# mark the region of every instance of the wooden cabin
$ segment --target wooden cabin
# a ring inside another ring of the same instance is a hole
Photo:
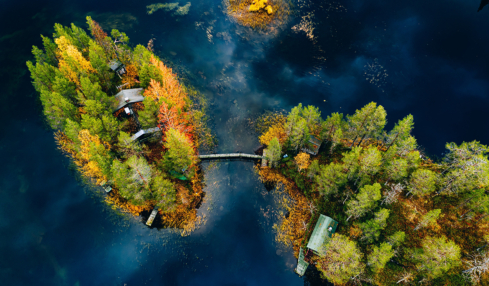
[[[301,150],[311,155],[317,155],[322,142],[314,136],[310,134],[310,138],[307,144]]]
[[[143,89],[141,88],[136,88],[132,89],[129,89],[123,90],[116,94],[115,97],[116,98],[118,102],[117,107],[112,111],[115,112],[119,110],[119,109],[124,108],[127,106],[129,106],[134,103],[141,102],[144,100],[144,96],[142,95]]]
[[[116,73],[117,75],[121,76],[126,73],[125,65],[120,62],[121,61],[116,60],[112,60],[109,64],[110,69]]]
[[[319,218],[307,245],[307,249],[312,251],[314,254],[322,257],[326,254],[327,250],[325,246],[327,242],[332,236],[335,232],[338,225],[338,222],[327,216],[320,214]],[[298,264],[295,270],[298,275],[303,276],[309,264],[305,259],[305,255],[301,247],[299,254]]]

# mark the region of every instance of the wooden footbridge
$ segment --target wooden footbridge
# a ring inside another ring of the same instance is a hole
[[[203,155],[199,155],[198,158],[202,160],[222,159],[264,159],[264,156],[250,154],[240,153],[229,153],[227,154],[215,154]]]

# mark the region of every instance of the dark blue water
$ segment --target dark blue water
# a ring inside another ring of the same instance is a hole
[[[251,151],[259,143],[249,130],[247,119],[266,110],[288,109],[300,102],[319,106],[324,115],[334,112],[350,113],[373,100],[386,107],[390,127],[399,119],[410,113],[414,114],[415,126],[414,135],[429,154],[441,155],[445,142],[477,140],[489,145],[489,134],[486,119],[489,96],[489,36],[486,29],[489,24],[489,8],[477,13],[477,0],[387,1],[297,1],[297,14],[283,30],[265,35],[250,33],[234,24],[224,15],[220,1],[194,1],[187,16],[175,17],[163,10],[147,16],[145,7],[154,1],[0,1],[0,160],[0,285],[289,285],[320,284],[312,275],[302,280],[293,273],[294,261],[291,250],[275,243],[272,225],[277,221],[277,210],[274,198],[258,181],[250,162],[234,162],[206,165],[207,198],[198,213],[206,216],[206,223],[188,237],[182,237],[176,231],[148,229],[137,219],[121,215],[107,207],[100,192],[85,188],[70,168],[68,159],[56,150],[52,132],[43,125],[40,108],[25,67],[25,61],[31,59],[30,46],[40,44],[39,34],[51,35],[54,22],[83,26],[88,13],[108,29],[117,27],[128,34],[134,44],[154,38],[156,51],[177,65],[176,69],[209,97],[212,111],[212,125],[220,143],[218,151]],[[302,16],[308,16],[314,28],[312,38],[292,30]]]

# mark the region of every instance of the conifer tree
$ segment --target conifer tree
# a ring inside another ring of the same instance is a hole
[[[166,135],[166,141],[164,145],[169,150],[164,154],[165,159],[165,163],[169,168],[178,172],[183,172],[192,165],[196,162],[195,153],[193,148],[191,144],[187,138],[182,133],[177,130],[173,129],[169,129]]]
[[[156,206],[164,211],[168,211],[172,210],[175,206],[176,200],[176,191],[174,187],[172,182],[166,179],[161,176],[155,176],[152,182],[151,187],[153,193],[153,197],[157,202]]]
[[[314,178],[319,175],[320,171],[320,167],[319,162],[318,160],[313,160],[309,166],[307,170],[307,176],[310,178]]]
[[[270,166],[275,167],[280,160],[281,158],[281,147],[278,138],[274,137],[270,142],[269,146],[268,146],[266,154],[270,162]]]
[[[43,106],[43,111],[45,115],[48,122],[53,129],[58,129],[62,127],[66,119],[70,119],[75,121],[77,118],[77,110],[75,106],[68,100],[66,98],[55,92],[51,92],[43,89],[40,94],[41,102]]]
[[[332,194],[337,194],[339,187],[346,183],[347,179],[346,174],[342,172],[343,167],[339,164],[333,163],[328,164],[330,165],[324,165],[320,167],[319,174],[315,177],[315,181],[318,187],[317,189],[321,195],[328,196]]]
[[[318,269],[326,279],[336,284],[343,284],[347,282],[352,278],[359,275],[364,272],[365,265],[362,262],[362,254],[354,241],[352,241],[346,236],[336,233],[331,239],[327,241],[325,247],[327,250],[326,255],[319,260],[317,265]]]
[[[318,129],[321,119],[321,113],[317,107],[309,105],[309,106],[303,108],[301,112],[301,117],[305,119],[308,130],[312,133],[316,130]]]
[[[439,217],[441,213],[441,209],[434,209],[423,215],[418,224],[415,228],[414,230],[417,230],[421,228],[436,224],[436,221]]]
[[[360,110],[356,110],[355,114],[351,116],[347,116],[349,125],[349,133],[352,140],[352,147],[357,138],[361,138],[358,144],[359,146],[365,138],[375,138],[380,135],[386,123],[386,112],[382,106],[377,106],[376,102],[371,102],[364,107]]]
[[[422,242],[422,248],[413,250],[410,256],[416,264],[418,270],[429,278],[432,279],[439,277],[446,273],[451,269],[460,265],[460,257],[461,259],[460,247],[451,240],[447,240],[446,236],[442,236],[438,238],[430,237],[425,237]]]
[[[387,239],[388,243],[392,245],[394,247],[399,247],[404,241],[406,237],[405,232],[401,231],[398,231],[396,232],[390,236],[387,237]]]
[[[355,198],[348,201],[346,214],[349,215],[347,222],[351,218],[358,218],[362,216],[369,211],[374,207],[376,202],[381,198],[381,184],[376,183],[372,185],[367,185],[361,188],[359,192],[355,197]]]
[[[344,170],[347,174],[349,178],[353,177],[359,170],[360,164],[360,157],[362,149],[361,147],[353,147],[351,151],[342,154],[344,158],[342,158]]]
[[[437,178],[436,174],[430,170],[426,169],[417,169],[412,175],[408,186],[409,192],[417,196],[425,196],[430,194],[435,191],[436,187]]]
[[[361,175],[364,175],[371,176],[377,173],[380,169],[381,168],[382,156],[379,150],[374,146],[369,146],[368,148],[363,151],[359,159],[360,159],[360,169],[359,171]]]
[[[294,149],[298,150],[304,146],[309,140],[310,132],[307,122],[301,115],[303,111],[302,104],[300,104],[293,108],[287,117],[287,120],[285,126],[285,130],[289,140],[290,144]]]
[[[403,141],[407,139],[409,137],[412,130],[414,124],[412,115],[408,115],[397,123],[391,132],[387,135],[386,142],[388,146],[386,151],[388,151],[392,145],[399,141]]]
[[[402,158],[397,158],[399,159],[394,159],[390,162],[386,168],[386,173],[390,180],[397,181],[398,181],[408,176],[408,169],[409,165],[407,160]]]
[[[386,242],[380,244],[380,246],[374,246],[373,250],[367,257],[368,265],[374,273],[377,273],[381,271],[385,266],[389,260],[393,257],[395,253],[392,247],[393,246],[388,243],[384,243]]]
[[[380,235],[381,231],[387,226],[387,220],[389,216],[389,210],[385,209],[381,209],[381,210],[375,213],[374,218],[365,222],[359,225],[363,234],[362,239],[370,243],[374,242]]]

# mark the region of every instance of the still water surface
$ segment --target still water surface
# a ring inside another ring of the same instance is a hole
[[[272,226],[276,221],[278,209],[274,197],[258,181],[251,162],[234,161],[210,165],[206,162],[207,199],[198,212],[206,217],[206,224],[186,238],[170,230],[148,229],[137,219],[120,215],[105,206],[100,192],[84,188],[76,179],[76,174],[68,168],[70,161],[56,150],[52,132],[43,125],[40,108],[25,67],[32,45],[40,45],[39,34],[51,35],[54,22],[84,26],[84,16],[90,15],[107,29],[117,28],[127,33],[133,44],[146,43],[153,37],[157,53],[178,65],[177,71],[208,96],[211,103],[212,127],[219,141],[218,152],[252,151],[258,142],[248,126],[248,119],[266,110],[288,109],[300,102],[319,106],[324,115],[334,112],[350,113],[373,100],[384,106],[389,114],[389,128],[400,118],[412,112],[416,123],[414,134],[428,153],[441,156],[445,142],[475,140],[489,145],[489,134],[485,116],[489,105],[488,37],[489,11],[485,9],[477,14],[478,1],[455,0],[411,1],[346,0],[338,1],[296,1],[297,12],[283,30],[264,35],[249,32],[233,24],[223,13],[221,1],[192,1],[188,16],[176,16],[162,10],[147,16],[146,7],[153,1],[20,1],[0,0],[0,119],[0,265],[0,285],[322,285],[313,272],[301,279],[293,273],[294,261],[291,250],[275,244]],[[307,18],[314,29],[312,38],[291,28]]]

